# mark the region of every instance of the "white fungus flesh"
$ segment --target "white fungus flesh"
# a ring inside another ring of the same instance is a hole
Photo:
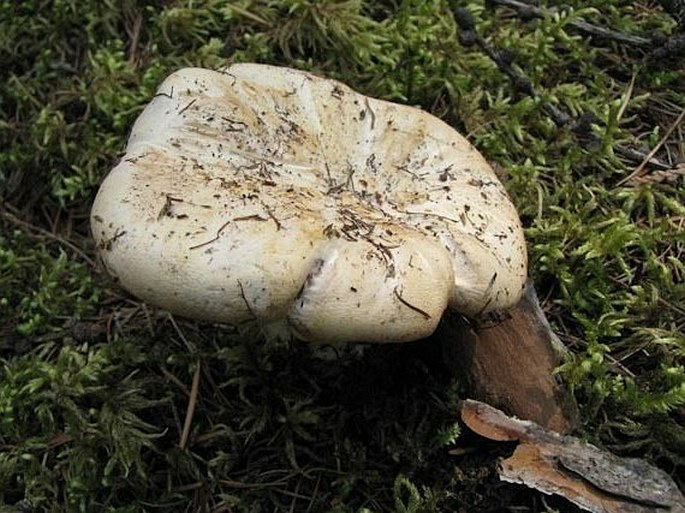
[[[228,323],[285,323],[296,337],[318,342],[403,342],[431,335],[446,308],[472,316],[513,306],[520,297],[526,277],[526,252],[519,218],[501,183],[483,157],[450,126],[419,109],[365,97],[340,83],[297,70],[254,64],[236,64],[220,72],[189,67],[169,75],[135,123],[123,158],[102,183],[91,214],[92,231],[105,267],[130,292],[153,305],[186,317]]]

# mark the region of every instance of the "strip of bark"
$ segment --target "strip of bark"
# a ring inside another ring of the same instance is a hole
[[[439,334],[446,352],[446,359],[467,381],[471,396],[495,406],[519,418],[531,420],[542,426],[560,433],[569,433],[577,426],[578,418],[577,406],[572,396],[555,374],[555,369],[561,362],[561,356],[565,349],[552,330],[540,306],[532,284],[528,283],[520,303],[501,318],[471,322],[455,319],[442,325]]]

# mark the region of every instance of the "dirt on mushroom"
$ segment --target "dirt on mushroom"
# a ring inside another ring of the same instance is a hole
[[[525,246],[519,218],[501,183],[479,153],[451,127],[419,109],[365,97],[338,82],[293,69],[242,63],[219,72],[192,68],[177,71],[166,79],[134,125],[124,158],[103,182],[92,210],[92,230],[106,266],[123,287],[152,304],[194,318],[239,324],[252,320],[285,323],[297,337],[322,342],[401,342],[415,340],[432,334],[446,308],[470,315],[510,307],[520,298],[527,271]]]

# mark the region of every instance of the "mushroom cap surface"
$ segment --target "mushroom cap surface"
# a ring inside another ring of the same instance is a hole
[[[135,122],[122,159],[103,181],[92,208],[91,227],[103,264],[125,289],[147,302],[186,317],[234,324],[284,322],[298,338],[323,342],[403,342],[429,336],[448,307],[469,316],[506,308],[518,302],[526,279],[526,252],[522,229],[515,208],[489,165],[467,140],[442,121],[419,109],[366,97],[340,83],[297,70],[257,64],[237,64],[220,71],[195,68],[182,69],[169,76]]]

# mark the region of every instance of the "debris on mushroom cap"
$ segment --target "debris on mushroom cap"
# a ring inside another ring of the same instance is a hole
[[[238,64],[221,71],[187,68],[169,75],[135,123],[123,158],[104,180],[93,206],[90,225],[105,266],[122,286],[145,301],[184,316],[228,323],[285,321],[297,336],[306,340],[387,342],[416,340],[432,333],[446,307],[470,315],[507,308],[519,299],[526,278],[526,253],[520,221],[503,187],[485,160],[463,137],[445,123],[418,109],[366,97],[338,82],[293,69],[254,64]]]

